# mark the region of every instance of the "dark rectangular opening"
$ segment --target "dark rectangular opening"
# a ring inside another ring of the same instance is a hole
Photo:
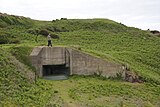
[[[66,67],[66,64],[62,64],[64,65],[43,65],[43,76],[53,76],[56,75],[54,76],[59,75],[69,75],[69,67]]]

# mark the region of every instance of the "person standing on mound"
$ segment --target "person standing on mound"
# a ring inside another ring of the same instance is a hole
[[[48,47],[51,46],[52,48],[52,43],[50,34],[47,36],[48,40]]]

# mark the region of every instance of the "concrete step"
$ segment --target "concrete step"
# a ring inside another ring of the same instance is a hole
[[[68,79],[68,76],[66,75],[53,75],[49,76],[43,76],[44,79],[51,80],[63,80]]]

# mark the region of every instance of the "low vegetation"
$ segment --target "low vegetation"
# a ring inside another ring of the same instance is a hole
[[[154,106],[158,107],[160,104],[160,50],[160,38],[151,34],[147,31],[143,31],[139,29],[125,26],[125,25],[106,19],[70,19],[64,18],[60,20],[44,21],[33,20],[29,18],[4,14],[0,14],[0,78],[0,105],[5,106],[50,106],[70,106],[74,107],[79,106],[148,106]],[[60,81],[49,81],[41,79],[35,80],[35,70],[30,63],[28,56],[33,48],[35,46],[46,45],[46,36],[50,33],[53,38],[53,45],[67,46],[80,49],[91,54],[107,60],[118,62],[129,66],[129,70],[137,74],[144,83],[129,83],[119,80],[107,79],[97,76],[85,77],[87,76],[71,76],[68,80]]]

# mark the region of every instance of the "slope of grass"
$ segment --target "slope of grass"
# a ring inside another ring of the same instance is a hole
[[[63,44],[72,46],[73,45],[77,45],[86,51],[88,50],[93,53],[97,55],[102,56],[107,59],[109,54],[114,60],[115,60],[125,64],[128,64],[133,71],[138,73],[145,81],[155,82],[160,83],[160,55],[159,57],[160,49],[159,50],[160,42],[160,38],[155,37],[151,36],[145,32],[143,31],[137,30],[137,33],[130,35],[132,34],[127,34],[127,32],[121,33],[115,33],[117,34],[101,32],[93,31],[77,31],[73,32],[61,33],[61,39],[57,41],[54,41],[58,44]],[[130,33],[132,32],[127,31]]]
[[[60,105],[61,106],[67,106],[71,107],[82,106],[86,107],[87,106],[94,106],[98,107],[115,106],[119,107],[123,106],[132,107],[149,106],[153,106],[158,107],[160,103],[160,93],[159,86],[150,84],[142,84],[136,83],[136,84],[119,81],[113,81],[99,77],[93,76],[90,77],[86,76],[73,76],[68,79],[69,80],[59,81],[48,81],[46,82],[51,83],[55,90],[57,90],[55,94],[57,96],[55,99],[55,96],[50,97],[50,99],[48,103],[48,105],[52,106],[56,104]]]
[[[47,83],[46,85],[45,81],[41,81],[41,80],[35,82],[34,73],[31,68],[29,63],[29,66],[28,63],[28,59],[25,59],[29,56],[22,56],[25,54],[27,55],[30,51],[30,47],[6,47],[4,48],[0,48],[1,52],[0,53],[0,106],[8,107],[9,106],[41,106],[45,105],[48,101],[48,98],[54,94],[55,93],[51,93],[54,92],[53,88],[52,88],[50,83]],[[19,53],[22,52],[21,56],[17,56],[17,53]],[[15,52],[14,51],[14,56],[12,55],[13,53],[13,48]],[[20,63],[17,59],[21,61]],[[11,51],[12,53],[12,54],[10,53]]]
[[[6,98],[11,100],[13,99],[9,99],[15,96],[16,95],[18,95],[18,92],[24,91],[21,88],[21,86],[28,86],[30,82],[31,83],[32,83],[32,79],[30,79],[30,78],[26,76],[25,72],[26,71],[28,72],[29,72],[28,69],[22,68],[23,66],[19,63],[17,61],[6,49],[2,48],[1,47],[0,64],[0,72],[1,70],[0,77],[0,84],[1,82],[0,87],[1,101],[6,101]],[[21,70],[26,70],[24,71]]]

